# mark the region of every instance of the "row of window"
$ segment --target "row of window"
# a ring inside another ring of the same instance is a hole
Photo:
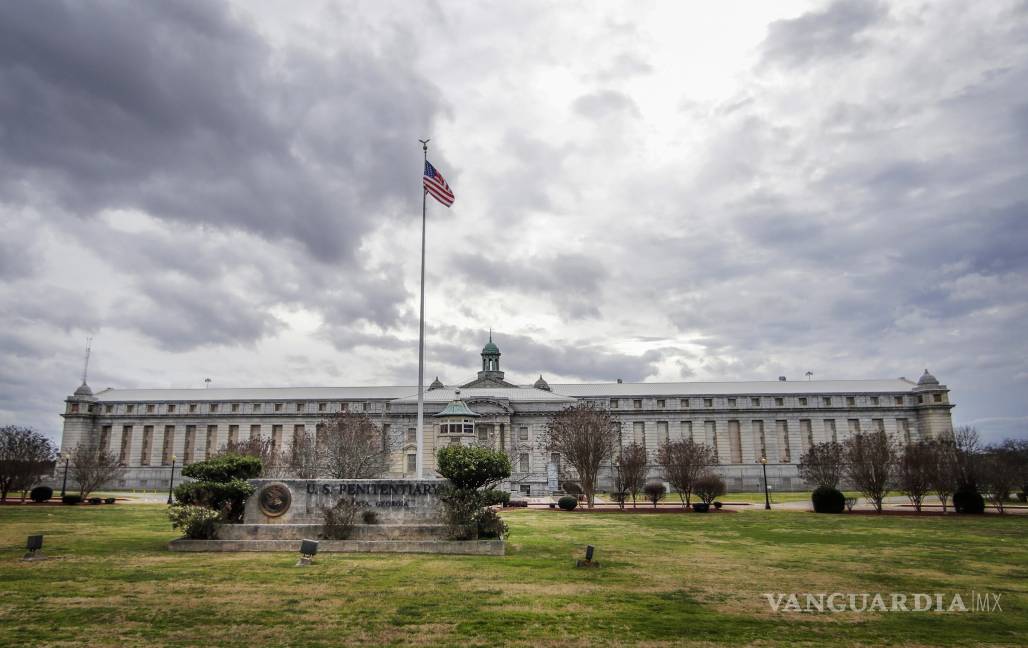
[[[322,401],[318,402],[270,403],[249,403],[248,413],[261,413],[266,412],[283,413],[292,411],[302,413],[315,410],[319,412],[335,412],[339,411],[366,412],[378,409],[366,401],[357,401],[329,402]],[[152,414],[162,413],[167,414],[189,413],[194,414],[203,411],[210,413],[226,412],[237,413],[243,412],[243,403],[208,403],[205,410],[197,403],[184,404],[167,403],[159,413],[157,403],[132,404],[124,404],[124,413],[129,414],[141,413]],[[104,413],[112,415],[115,411],[115,404],[104,404],[103,409]],[[71,413],[79,413],[79,403],[70,403]],[[389,403],[385,402],[383,410],[389,411]],[[263,405],[269,405],[266,410]]]
[[[680,410],[699,406],[702,401],[702,408],[714,408],[714,398],[682,398],[678,400]],[[731,408],[738,407],[740,402],[746,403],[748,399],[750,407],[762,407],[763,401],[762,397],[750,397],[745,398],[727,397],[726,406]],[[610,409],[622,409],[622,402],[626,403],[631,400],[631,409],[643,409],[643,399],[610,399]],[[820,398],[821,407],[832,407],[840,397],[825,396]],[[871,396],[868,401],[871,406],[881,406],[889,397]],[[797,397],[798,406],[804,407],[810,406],[811,401],[818,402],[812,397]],[[845,396],[843,401],[847,407],[857,407],[856,396]],[[892,405],[902,406],[906,403],[904,396],[892,396]],[[655,405],[656,409],[665,409],[667,405],[667,399],[655,399]],[[775,407],[785,407],[785,397],[774,397],[773,402]],[[936,392],[933,396],[933,403],[943,403],[943,394]],[[924,395],[918,395],[917,401],[920,405],[924,403]]]

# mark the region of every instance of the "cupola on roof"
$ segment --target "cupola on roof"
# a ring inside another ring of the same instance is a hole
[[[938,385],[939,383],[936,377],[929,373],[927,369],[925,369],[924,374],[920,377],[918,381],[918,385]]]

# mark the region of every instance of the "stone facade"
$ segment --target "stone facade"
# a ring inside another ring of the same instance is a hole
[[[690,436],[715,447],[730,489],[760,489],[760,456],[767,456],[769,482],[775,489],[802,489],[795,466],[811,443],[846,437],[879,427],[903,443],[951,432],[949,390],[926,371],[916,383],[905,378],[877,380],[643,383],[549,384],[541,377],[532,385],[515,385],[504,380],[498,347],[490,341],[483,350],[483,368],[478,378],[455,389],[436,380],[425,393],[424,467],[426,477],[435,475],[435,449],[449,443],[486,444],[509,453],[515,471],[508,486],[515,493],[540,496],[549,494],[550,464],[560,461],[540,447],[539,440],[550,415],[583,399],[609,409],[621,423],[623,443],[640,442],[654,456],[661,442]],[[242,441],[256,435],[271,438],[280,449],[287,450],[297,429],[313,433],[321,419],[341,410],[365,412],[383,429],[384,436],[396,439],[390,478],[411,478],[415,475],[417,387],[104,390],[95,394],[84,384],[65,401],[62,452],[84,442],[100,444],[121,457],[128,470],[117,488],[167,489],[174,456],[179,465],[203,459],[231,440]],[[456,398],[477,415],[471,419],[438,415]]]

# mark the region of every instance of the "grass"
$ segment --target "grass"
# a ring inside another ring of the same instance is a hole
[[[537,646],[650,645],[1028,645],[1028,517],[986,516],[976,518],[827,516],[798,512],[639,516],[522,510],[504,513],[512,531],[506,557],[324,554],[310,568],[296,568],[294,554],[172,554],[165,549],[172,536],[162,506],[141,504],[100,507],[0,508],[0,646],[210,645],[225,646],[434,645],[489,646],[513,644]],[[773,613],[762,594],[766,592],[961,592],[973,590],[1001,594],[1003,613]],[[50,561],[20,562],[26,534],[42,532]],[[589,570],[572,567],[587,543],[596,545],[601,568]]]

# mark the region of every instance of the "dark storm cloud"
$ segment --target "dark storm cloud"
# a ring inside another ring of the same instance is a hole
[[[521,259],[497,257],[468,252],[455,254],[450,257],[450,263],[468,282],[501,292],[514,290],[528,294],[544,293],[552,300],[556,309],[567,318],[576,319],[599,316],[599,305],[602,301],[602,287],[609,274],[600,260],[580,253],[559,253],[552,257],[532,257]]]
[[[411,70],[408,47],[362,47],[360,38],[342,39],[349,44],[331,58],[299,50],[272,50],[252,29],[221,4],[201,2],[137,3],[128,2],[50,3],[5,3],[0,9],[0,199],[15,203],[29,199],[23,187],[38,189],[73,213],[84,217],[104,208],[141,208],[160,218],[245,230],[269,238],[298,240],[319,260],[351,260],[362,236],[373,224],[372,216],[397,204],[413,203],[417,194],[395,178],[419,173],[410,142],[427,128],[440,108],[435,90]]]
[[[796,19],[775,21],[769,25],[767,37],[762,46],[765,61],[793,66],[840,57],[854,56],[865,50],[868,45],[862,35],[866,30],[887,17],[889,9],[881,3],[870,0],[837,0],[823,9],[806,13]]]

